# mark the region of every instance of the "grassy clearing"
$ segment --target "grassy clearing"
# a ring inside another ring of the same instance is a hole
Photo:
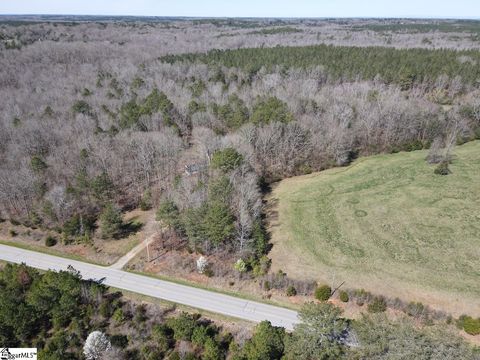
[[[272,238],[274,245],[271,253],[274,269],[283,269],[292,277],[302,278],[306,277],[328,282],[346,280],[346,286],[356,288],[362,287],[376,293],[424,302],[457,314],[465,312],[480,315],[480,141],[457,147],[456,158],[451,166],[452,174],[448,176],[433,175],[434,167],[425,163],[426,151],[376,156],[359,160],[347,168],[334,169],[315,174],[284,180],[276,187],[270,197]]]

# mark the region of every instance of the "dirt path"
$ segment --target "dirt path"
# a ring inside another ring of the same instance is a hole
[[[145,223],[142,233],[144,240],[142,241],[136,246],[110,266],[110,268],[120,270],[124,268],[128,263],[150,243],[158,233],[160,229],[160,225],[155,220],[155,213],[152,212]]]

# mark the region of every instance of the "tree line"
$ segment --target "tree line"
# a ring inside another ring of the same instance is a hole
[[[246,48],[231,50],[222,50],[214,49],[204,54],[196,53],[177,55],[167,55],[160,59],[170,64],[178,61],[199,62],[213,66],[220,65],[232,68],[241,68],[253,75],[263,67],[270,70],[276,66],[286,69],[293,68],[309,68],[317,66],[323,67],[327,76],[345,81],[352,81],[357,79],[372,80],[378,77],[387,83],[397,83],[405,90],[411,88],[414,83],[426,83],[433,84],[440,75],[446,75],[452,78],[458,76],[462,78],[465,83],[476,84],[480,78],[480,71],[477,65],[480,60],[480,52],[475,50],[463,51],[458,51],[447,49],[398,49],[383,47],[350,47],[325,45],[320,45],[300,47],[280,46],[272,48]]]

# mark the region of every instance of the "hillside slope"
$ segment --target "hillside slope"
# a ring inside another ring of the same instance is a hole
[[[456,158],[451,166],[452,174],[448,176],[433,175],[434,166],[425,163],[426,151],[375,156],[358,160],[350,166],[285,180],[277,184],[270,197],[270,224],[273,246],[271,253],[274,270],[281,269],[294,278],[307,278],[337,284],[346,280],[346,287],[366,289],[378,294],[423,302],[458,315],[462,313],[480,314],[480,141],[459,146],[455,151]]]

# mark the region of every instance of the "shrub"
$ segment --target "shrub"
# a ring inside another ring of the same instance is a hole
[[[331,287],[327,285],[322,285],[315,290],[315,298],[320,301],[326,301],[330,298],[331,294]]]
[[[145,191],[140,201],[139,206],[142,211],[146,211],[151,209],[152,207],[152,197],[151,192],[152,191],[148,190],[146,191]]]
[[[362,306],[373,297],[371,293],[366,291],[363,289],[359,289],[355,291],[356,303],[358,306]]]
[[[115,310],[112,316],[112,319],[118,324],[122,324],[126,319],[126,317],[124,311],[123,312],[122,308],[119,308]]]
[[[221,348],[214,339],[210,338],[207,338],[205,343],[204,344],[204,350],[202,355],[202,359],[207,360],[211,360],[222,359],[223,357]],[[195,357],[192,353],[191,359],[195,359]]]
[[[387,306],[384,298],[380,296],[376,296],[370,304],[368,304],[367,311],[371,313],[378,313],[386,311]]]
[[[459,318],[459,319],[457,323],[458,326],[464,330],[467,334],[474,335],[479,335],[480,333],[480,318],[475,319],[469,316],[463,315]]]
[[[298,295],[297,294],[297,292],[294,286],[292,285],[288,286],[288,287],[286,291],[286,295],[289,297]]]
[[[199,346],[203,345],[210,336],[209,335],[209,329],[205,326],[197,326],[193,331],[191,340],[193,344]]]
[[[435,168],[434,173],[437,175],[443,175],[441,176],[449,175],[451,172],[449,168],[449,165],[447,161],[443,161]]]
[[[407,315],[417,318],[421,316],[425,311],[426,310],[425,305],[424,305],[420,302],[410,302],[406,307],[405,311]]]
[[[133,87],[131,88],[137,89],[141,88],[145,83],[145,82],[142,78],[138,77],[135,77],[132,82],[131,86]]]
[[[237,152],[234,148],[229,147],[223,150],[219,150],[214,153],[211,160],[211,164],[213,168],[222,170],[222,171],[226,172],[230,171],[234,169],[241,164],[243,160],[243,156]]]
[[[174,334],[174,340],[183,340],[190,341],[193,334],[193,332],[197,325],[198,316],[193,315],[182,312],[178,317],[169,319],[167,321],[167,325],[173,330]]]
[[[136,307],[135,312],[134,321],[137,323],[142,323],[146,321],[147,319],[146,309],[145,305],[141,304]]]
[[[124,335],[117,334],[115,335],[110,336],[110,339],[112,346],[124,349],[128,346],[128,337]]]
[[[80,101],[76,101],[72,107],[72,111],[75,113],[80,113],[86,115],[87,115],[91,114],[91,110],[92,110],[90,106],[87,102],[83,100],[78,100]]]
[[[207,267],[207,268],[204,272],[203,274],[208,277],[210,278],[214,276],[214,272],[212,268],[211,267]]]
[[[171,346],[174,342],[172,340],[172,331],[169,327],[164,324],[157,324],[153,326],[152,331],[152,337],[155,342],[157,346],[161,351],[166,352]]]
[[[192,100],[188,105],[188,112],[191,116],[192,115],[198,112],[206,112],[206,107],[204,103],[200,103],[194,100]]]
[[[268,281],[264,281],[263,284],[263,288],[266,292],[267,291],[271,290],[271,285],[270,281],[266,280]]]
[[[36,155],[31,158],[30,166],[31,165],[32,170],[36,172],[40,172],[46,169],[47,167],[47,165],[43,159],[39,156]]]
[[[56,245],[57,243],[57,242],[56,238],[55,238],[51,236],[47,236],[45,240],[45,244],[47,247],[51,247]]]
[[[92,93],[88,88],[84,88],[82,91],[82,96],[87,97],[92,95]]]
[[[103,317],[107,319],[111,317],[112,313],[111,301],[103,301],[98,308],[99,314]]]
[[[255,277],[262,276],[268,273],[268,271],[271,265],[271,261],[268,257],[264,255],[259,259],[251,262],[251,266],[253,270],[253,274]]]
[[[339,296],[340,300],[345,303],[349,301],[349,296],[347,292],[345,291],[340,291]]]
[[[235,264],[234,267],[238,272],[243,273],[247,271],[247,266],[244,260],[242,259],[238,259]]]
[[[9,235],[12,237],[14,237],[18,235],[16,231],[12,229],[9,230]]]
[[[66,237],[73,236],[77,237],[78,236],[82,236],[87,234],[94,229],[95,219],[91,217],[78,214],[75,214],[68,220],[64,223],[63,232]]]

